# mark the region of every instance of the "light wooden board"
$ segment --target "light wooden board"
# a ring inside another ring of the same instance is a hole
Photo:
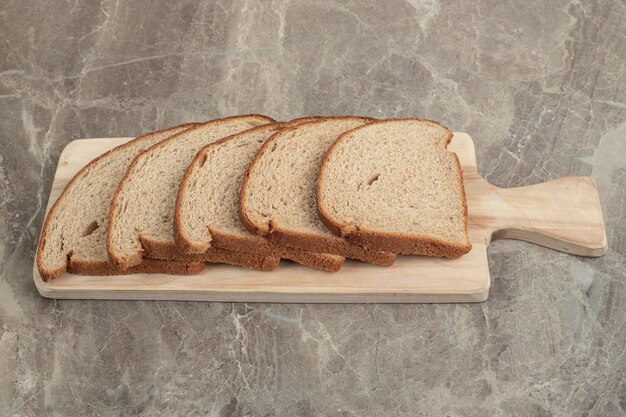
[[[489,184],[477,174],[474,142],[466,133],[455,133],[449,149],[457,153],[463,168],[469,213],[469,232],[473,247],[470,253],[456,260],[407,256],[400,256],[392,267],[381,267],[350,261],[338,273],[326,273],[284,261],[275,272],[252,271],[225,265],[208,265],[202,274],[191,276],[139,275],[96,277],[67,274],[48,283],[43,282],[34,265],[34,282],[42,296],[53,298],[86,299],[130,299],[277,302],[353,303],[360,302],[403,303],[426,302],[480,302],[488,298],[490,281],[486,248],[492,240],[500,238],[520,239],[581,256],[601,256],[606,250],[606,236],[595,183],[588,177],[569,177],[532,186],[504,189]],[[93,158],[131,138],[80,139],[69,144],[62,153],[52,187],[48,208],[52,205],[74,174]]]

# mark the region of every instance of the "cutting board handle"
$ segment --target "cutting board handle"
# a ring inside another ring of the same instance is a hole
[[[492,186],[492,195],[498,203],[493,209],[494,222],[491,229],[491,240],[507,238],[526,241],[538,244],[560,251],[576,255],[594,257],[601,256],[606,252],[607,242],[602,213],[596,186],[591,177],[566,177],[535,185],[512,188],[501,188]]]

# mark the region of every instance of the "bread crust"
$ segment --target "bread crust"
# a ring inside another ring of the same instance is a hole
[[[333,116],[305,116],[303,117],[297,118],[289,120],[288,122],[284,122],[285,124],[290,125],[298,125],[310,122],[313,122],[321,120],[326,119]]]
[[[200,254],[181,254],[173,242],[152,240],[141,238],[141,242],[144,249],[143,256],[147,258],[188,262],[222,263],[252,269],[270,271],[276,269],[281,259],[277,256],[252,254],[238,251],[232,251],[215,248],[211,248],[205,252]]]
[[[68,270],[68,256],[73,267],[85,271],[84,275],[91,275],[86,272],[91,270],[98,271],[98,269],[93,267],[94,262],[78,261],[71,261],[71,255],[66,251],[64,258],[59,266],[53,269],[47,268],[43,265],[43,250],[47,240],[50,224],[60,205],[77,182],[87,172],[98,162],[114,153],[133,145],[140,141],[148,139],[154,135],[178,128],[192,128],[200,123],[186,123],[180,125],[147,133],[109,150],[91,161],[77,172],[71,180],[70,180],[61,194],[50,209],[43,224],[37,248],[36,264],[41,277],[46,282],[52,279],[60,276]],[[109,273],[105,274],[95,273],[93,275],[110,275]]]
[[[421,255],[437,257],[444,257],[452,259],[457,258],[467,253],[471,250],[471,245],[459,245],[420,235],[405,235],[398,233],[388,233],[370,230],[366,228],[352,231],[345,237],[351,241],[357,243],[394,251],[401,254],[416,255]]]
[[[182,224],[183,208],[190,178],[193,173],[206,158],[206,154],[211,148],[235,139],[241,135],[259,130],[280,129],[295,124],[319,120],[322,117],[306,117],[283,123],[279,122],[263,125],[226,137],[206,145],[198,152],[186,170],[180,185],[176,203],[174,223],[174,235],[177,248],[181,253],[190,254],[200,254],[209,252],[213,249],[221,249],[249,254],[270,256],[287,259],[311,267],[331,272],[336,272],[341,268],[345,260],[343,257],[324,253],[313,253],[288,247],[278,247],[269,243],[265,238],[254,235],[244,237],[222,232],[209,226],[210,242],[197,242],[190,239],[187,235]]]
[[[246,253],[251,253],[263,255],[270,255],[276,252],[274,249],[266,238],[257,235],[243,236],[236,235],[209,228],[211,234],[213,238],[212,243],[212,247],[228,250],[239,250]]]
[[[247,203],[244,197],[250,178],[254,171],[255,166],[263,155],[281,136],[302,126],[330,119],[349,119],[356,118],[371,121],[376,119],[364,117],[341,116],[343,117],[321,117],[313,121],[282,129],[267,140],[259,150],[246,171],[242,183],[240,193],[240,205],[239,210],[241,223],[252,233],[267,237],[272,244],[300,249],[305,251],[330,253],[382,266],[391,266],[395,260],[396,254],[362,247],[352,242],[301,232],[293,232],[280,227],[275,221],[271,221],[267,224],[259,224],[249,217]]]
[[[283,247],[280,252],[281,257],[303,265],[328,272],[336,272],[340,270],[344,264],[345,258],[341,256],[324,253],[319,253],[295,249],[287,247]]]
[[[183,262],[167,260],[147,259],[143,259],[141,263],[126,270],[122,271],[109,264],[108,261],[75,261],[70,258],[68,272],[75,274],[86,275],[104,276],[117,275],[140,274],[158,274],[181,275],[190,275],[199,273],[203,271],[205,264],[202,262]]]
[[[453,258],[457,258],[469,252],[472,246],[468,239],[465,245],[453,243],[430,237],[417,234],[409,234],[374,231],[366,227],[347,224],[334,219],[330,212],[325,206],[325,202],[321,195],[324,174],[330,157],[338,145],[350,134],[364,127],[388,122],[388,120],[381,120],[347,131],[340,135],[324,155],[316,183],[316,198],[317,212],[320,219],[333,233],[355,243],[398,253]],[[460,173],[460,180],[458,184],[463,200],[464,214],[465,236],[467,237],[467,224],[468,210],[461,165],[457,155],[451,151]],[[450,131],[439,123],[428,119],[407,118],[403,119],[394,119],[394,121],[416,121],[425,122],[446,129],[447,133],[444,146],[447,147],[451,142],[453,135]]]
[[[267,238],[255,235],[252,235],[244,237],[221,232],[215,230],[211,230],[213,247],[229,250],[237,250],[242,252],[270,256],[274,256],[296,262],[300,264],[329,272],[335,272],[341,269],[344,263],[345,258],[341,256],[313,251],[302,250],[281,245],[272,244]]]
[[[363,243],[349,242],[340,238],[335,239],[304,232],[293,232],[283,229],[276,222],[272,222],[268,236],[270,242],[280,246],[291,246],[305,251],[314,252],[324,251],[328,253],[337,254],[349,258],[381,266],[392,266],[397,255],[393,252],[374,249],[369,245]]]
[[[148,152],[152,152],[163,147],[173,141],[177,140],[180,134],[176,134],[154,145],[135,157],[119,184],[112,200],[109,212],[109,227],[107,231],[107,236],[106,243],[109,260],[118,268],[123,270],[140,263],[144,250],[128,254],[117,253],[113,245],[113,238],[112,234],[113,226],[117,221],[117,216],[119,208],[119,200],[126,184],[134,171],[141,156]],[[236,118],[247,117],[255,117],[264,122],[269,123],[274,122],[272,118],[258,114],[247,114],[227,117],[219,119],[215,119],[195,126],[194,129],[202,128],[208,124],[219,124]],[[163,248],[163,255],[170,259],[179,259],[181,255],[174,244]],[[151,240],[137,235],[136,237],[141,245],[151,245],[158,248],[161,242]],[[188,133],[188,129],[186,131],[180,133]]]

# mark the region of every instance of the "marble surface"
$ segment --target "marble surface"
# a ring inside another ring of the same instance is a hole
[[[0,381],[0,415],[61,415],[360,416],[624,416],[626,405],[626,6],[623,1],[495,1],[393,0],[376,2],[303,0],[182,1],[178,2],[120,1],[5,0],[0,7]],[[256,111],[280,119],[319,114],[352,114],[386,117],[420,116],[439,120],[454,130],[469,132],[476,141],[480,174],[498,186],[528,185],[568,175],[591,175],[597,183],[606,221],[609,249],[603,258],[586,259],[515,241],[494,242],[489,252],[493,285],[489,302],[470,305],[302,305],[157,302],[56,301],[40,298],[33,284],[30,270],[55,166],[63,146],[75,138],[129,136],[178,123]]]

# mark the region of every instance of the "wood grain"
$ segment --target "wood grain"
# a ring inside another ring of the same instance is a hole
[[[490,281],[486,248],[492,240],[503,238],[519,239],[543,245],[557,250],[582,256],[601,256],[606,250],[606,238],[598,196],[593,181],[586,177],[569,177],[532,186],[504,189],[489,184],[478,175],[473,141],[466,133],[455,133],[449,149],[457,153],[463,167],[469,214],[468,226],[473,248],[470,253],[456,260],[422,257],[400,256],[392,267],[386,268],[350,261],[337,273],[327,273],[284,261],[278,269],[272,272],[252,271],[224,265],[208,265],[203,273],[195,276],[139,275],[96,277],[67,274],[48,283],[42,282],[35,265],[33,269],[34,282],[43,297],[81,299],[141,299],[213,301],[347,303],[366,302],[397,303],[434,302],[480,302],[488,298]],[[131,138],[77,140],[68,144],[61,155],[48,204],[49,208],[75,173],[90,160],[111,148],[125,142]]]
[[[468,226],[471,242],[483,242],[486,246],[493,240],[505,238],[527,241],[575,255],[593,257],[601,256],[606,252],[607,242],[600,203],[595,184],[590,177],[566,177],[535,185],[511,188],[500,188],[486,182],[477,172],[474,146],[473,140],[466,133],[455,133],[449,149],[457,153],[461,162],[468,204]]]

